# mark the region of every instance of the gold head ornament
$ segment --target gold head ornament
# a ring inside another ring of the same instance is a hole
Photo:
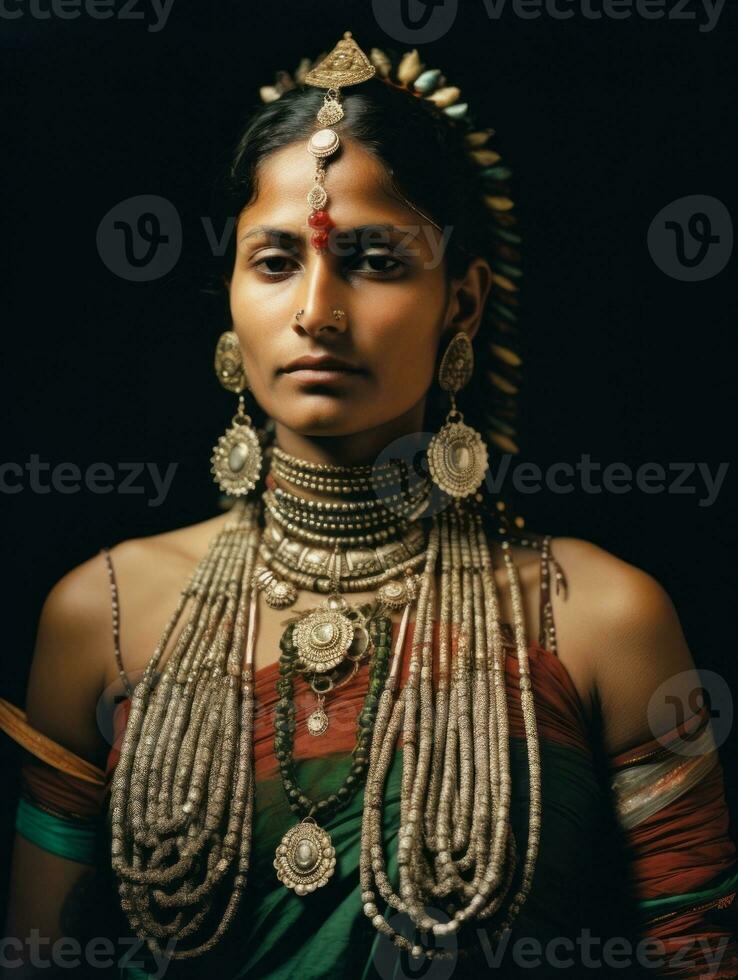
[[[522,363],[517,340],[519,282],[521,277],[521,237],[509,186],[512,172],[489,142],[495,134],[494,128],[477,126],[460,87],[452,84],[440,68],[426,66],[416,48],[400,54],[373,47],[367,56],[348,30],[329,53],[323,52],[314,60],[303,56],[294,72],[278,70],[273,84],[260,87],[260,99],[265,103],[273,103],[289,92],[307,84],[326,89],[324,101],[315,119],[319,127],[311,136],[307,149],[317,158],[314,183],[308,194],[309,215],[307,221],[312,230],[311,243],[319,254],[329,247],[330,231],[336,226],[328,212],[329,197],[325,186],[326,164],[340,150],[340,134],[331,128],[342,121],[341,89],[373,78],[393,89],[426,102],[453,128],[462,127],[467,156],[480,176],[482,187],[481,204],[491,219],[489,223],[491,243],[489,259],[492,272],[492,285],[488,302],[488,357],[483,359],[485,378],[495,388],[495,405],[487,417],[486,438],[504,453],[519,453],[515,424]],[[399,199],[440,231],[440,225],[397,191]]]

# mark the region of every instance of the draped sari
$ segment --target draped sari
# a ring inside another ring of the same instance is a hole
[[[738,977],[735,918],[738,871],[734,845],[729,837],[722,769],[713,746],[707,710],[701,709],[667,734],[619,755],[598,760],[585,708],[569,673],[557,656],[538,642],[528,645],[540,745],[543,813],[540,846],[531,891],[510,932],[497,944],[489,942],[490,926],[479,922],[480,958],[432,962],[427,975],[461,977],[496,968],[504,977],[548,975],[563,969],[575,976],[633,976]],[[273,749],[273,724],[278,666],[275,662],[257,671],[254,752],[256,783],[252,854],[246,891],[234,924],[217,948],[203,958],[158,964],[143,945],[115,975],[124,980],[142,980],[151,976],[198,977],[210,966],[226,978],[263,977],[273,980],[327,977],[378,978],[416,976],[419,967],[380,936],[362,910],[358,871],[363,792],[325,824],[336,850],[337,868],[327,885],[302,898],[279,883],[272,862],[280,838],[296,821],[286,802]],[[109,792],[131,703],[125,697],[113,708],[113,741],[103,773],[26,724],[22,711],[0,700],[0,726],[25,747],[16,831],[45,850],[91,866],[105,859]],[[296,727],[294,755],[305,791],[317,798],[338,788],[347,770],[368,679],[366,663],[328,706],[331,722],[325,735],[309,735],[304,722],[315,701],[305,682],[296,682]],[[528,765],[514,645],[506,645],[506,659],[512,787],[511,820],[519,852],[524,852],[528,814]],[[395,848],[399,809],[402,746],[400,742],[387,782],[383,822],[391,879],[396,880]],[[685,734],[701,740],[699,753],[687,757],[671,750]],[[403,670],[407,670],[412,633],[409,629]],[[443,941],[453,951],[456,938]]]

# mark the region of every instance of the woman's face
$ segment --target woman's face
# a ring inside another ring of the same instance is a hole
[[[249,387],[262,409],[276,421],[279,444],[290,450],[290,434],[311,437],[353,436],[368,430],[397,435],[421,429],[425,396],[432,382],[439,342],[460,304],[447,280],[442,252],[445,237],[419,215],[392,197],[386,189],[386,173],[378,162],[354,142],[346,140],[338,157],[328,164],[325,186],[329,196],[327,210],[336,226],[330,246],[319,255],[309,243],[307,192],[312,187],[315,162],[302,142],[273,153],[259,168],[258,198],[241,212],[237,225],[237,252],[229,291],[233,327],[240,340]],[[333,316],[337,307],[346,313],[340,320]],[[364,228],[388,224],[395,230]],[[304,310],[298,323],[295,313]]]

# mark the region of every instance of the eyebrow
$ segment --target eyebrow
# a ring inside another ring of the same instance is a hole
[[[305,233],[299,232],[298,233],[265,225],[257,225],[240,237],[239,242],[243,242],[252,238],[262,236],[272,239],[285,242],[303,242],[306,237]],[[406,235],[416,227],[412,225],[404,226],[396,226],[390,223],[376,223],[363,225],[337,232],[338,236],[349,235],[355,235],[358,239],[367,233],[387,232],[391,234],[400,233]],[[410,237],[417,237],[418,232]]]

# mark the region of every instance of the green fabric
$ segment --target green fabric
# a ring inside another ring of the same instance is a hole
[[[96,849],[98,845],[98,829],[96,825],[80,821],[53,815],[39,808],[21,796],[16,811],[15,829],[18,833],[39,847],[49,852],[76,862],[92,865],[96,864]]]
[[[730,892],[738,886],[738,869],[712,887],[692,892],[655,899],[643,900],[637,903],[640,910],[651,912],[655,910],[669,911],[701,902],[707,902]]]
[[[201,963],[201,973],[211,964],[220,977],[278,980],[330,978],[373,980],[416,975],[417,964],[402,966],[399,952],[375,929],[363,911],[358,873],[363,792],[324,826],[330,832],[338,863],[329,884],[302,898],[278,882],[272,861],[280,838],[297,820],[287,806],[279,777],[258,782],[251,864],[246,892],[235,921],[212,960]],[[523,935],[536,937],[543,943],[581,926],[586,917],[598,884],[592,882],[594,857],[600,847],[602,793],[587,752],[544,741],[540,741],[543,798],[546,815],[532,891],[516,921]],[[518,872],[522,866],[527,837],[528,795],[526,746],[521,740],[511,739],[511,766],[513,774],[512,821],[519,853]],[[345,755],[331,755],[299,763],[300,778],[309,795],[321,795],[338,789],[350,764]],[[390,879],[396,882],[395,840],[398,821],[402,755],[398,750],[389,774],[385,795],[384,834]],[[165,974],[172,980],[180,975],[176,959]],[[394,912],[378,905],[395,927],[400,928]],[[141,980],[146,974],[122,972],[124,980]],[[466,976],[460,961],[453,972],[454,980]]]

